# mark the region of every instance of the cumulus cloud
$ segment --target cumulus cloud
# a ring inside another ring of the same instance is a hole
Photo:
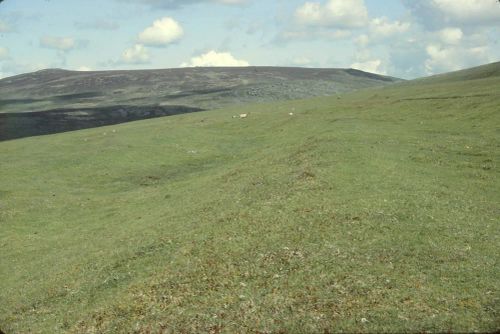
[[[142,32],[140,33],[138,38],[139,42],[147,46],[161,47],[166,46],[178,40],[182,37],[184,33],[182,28],[178,22],[173,19],[169,17],[164,17],[164,18],[154,21],[153,25],[147,28]]]
[[[379,59],[372,59],[374,60],[369,60],[361,62],[356,62],[351,65],[351,68],[356,69],[367,72],[379,74],[384,75],[386,74],[386,72],[382,67],[382,61]]]
[[[9,55],[9,53],[8,49],[4,47],[0,47],[0,61],[7,59]]]
[[[208,52],[198,56],[192,57],[189,62],[185,62],[180,65],[180,67],[244,67],[249,66],[248,61],[236,59],[231,53],[227,52],[219,52],[212,50]]]
[[[217,0],[215,1],[211,1],[214,2],[229,5],[238,5],[249,2],[246,0]]]
[[[310,58],[303,56],[299,56],[301,57],[297,57],[292,60],[292,64],[296,66],[306,67],[311,66],[314,62]]]
[[[443,43],[454,45],[458,45],[462,41],[463,35],[463,31],[459,28],[447,28],[440,30],[438,33],[439,37]]]
[[[191,5],[201,3],[213,3],[227,5],[239,5],[247,3],[252,0],[138,0],[120,0],[123,2],[136,3],[140,3],[152,6],[152,7],[159,8],[173,9],[188,5]]]
[[[498,60],[498,50],[493,37],[500,26],[500,3],[496,0],[403,0],[404,5],[408,8],[415,23],[412,27],[418,37],[411,43],[404,43],[402,47],[397,44],[390,50],[392,66],[414,76],[416,72],[420,71],[419,75],[441,73],[470,67]]]
[[[370,43],[370,38],[367,34],[363,34],[359,36],[355,39],[355,41],[358,46],[365,47]]]
[[[442,13],[446,14],[448,18],[456,22],[479,24],[484,24],[493,23],[499,26],[500,22],[500,9],[497,0],[433,0],[434,6],[438,8]]]
[[[423,22],[425,27],[434,30],[439,29],[440,27],[452,25],[459,26],[465,26],[469,25],[482,26],[500,25],[500,6],[497,0],[421,0],[417,1],[411,0],[403,0],[404,4],[412,11],[413,15]]]
[[[490,55],[488,46],[478,46],[466,48],[462,46],[445,46],[438,44],[429,44],[426,48],[428,58],[425,62],[425,67],[427,74],[434,74],[458,70],[469,67],[494,61]]]
[[[5,32],[9,32],[10,30],[10,28],[8,24],[4,21],[0,19],[0,33]]]
[[[361,47],[365,47],[374,42],[378,42],[384,39],[392,38],[396,36],[400,36],[405,33],[409,30],[411,26],[409,22],[391,21],[385,17],[381,17],[379,18],[375,18],[370,21],[369,28],[367,32],[358,36],[355,40],[356,44]]]
[[[306,2],[295,10],[295,19],[300,23],[304,25],[315,26],[324,26],[338,28],[357,28],[365,26],[368,22],[368,12],[363,0],[329,0],[324,3],[316,2]]]
[[[53,49],[61,51],[68,51],[75,48],[76,47],[76,43],[74,39],[70,37],[61,37],[45,36],[40,39],[40,45],[45,48]]]
[[[421,76],[426,73],[424,64],[428,56],[426,52],[425,47],[422,43],[411,39],[409,40],[403,40],[394,45],[389,52],[389,59],[388,59],[391,69],[390,73],[393,75],[404,78],[413,78]]]
[[[435,74],[458,70],[499,60],[495,50],[495,46],[487,34],[475,33],[468,32],[456,27],[447,27],[436,31],[417,31],[419,38],[414,38],[409,35],[405,38],[396,40],[392,42],[389,52],[389,67],[393,75],[409,78]]]
[[[88,66],[82,65],[84,66],[80,66],[76,68],[77,71],[81,71],[85,72],[92,71],[92,68]]]
[[[371,20],[370,25],[370,33],[375,36],[383,37],[387,37],[403,33],[409,30],[410,26],[410,23],[406,22],[395,21],[391,22],[385,17],[376,18]]]
[[[136,44],[130,48],[125,50],[122,55],[122,60],[124,63],[131,64],[144,64],[149,63],[151,59],[150,56],[149,51],[144,46],[140,44]]]

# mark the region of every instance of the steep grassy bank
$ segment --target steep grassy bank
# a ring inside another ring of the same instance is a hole
[[[112,127],[0,143],[1,165],[0,186],[0,328],[9,333],[212,332],[317,332],[492,331],[500,329],[499,239],[500,183],[498,164],[500,157],[499,76],[491,76],[466,82],[422,82],[334,97],[240,107],[130,123]],[[232,115],[249,112],[248,119],[232,119]]]

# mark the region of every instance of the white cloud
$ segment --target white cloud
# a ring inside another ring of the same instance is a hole
[[[426,48],[428,58],[425,62],[425,67],[427,74],[434,74],[458,70],[494,61],[494,60],[490,55],[488,46],[478,46],[466,48],[462,46],[443,46],[439,44],[429,44]]]
[[[370,37],[368,35],[364,34],[363,34],[359,36],[355,39],[356,44],[357,44],[362,47],[366,47],[369,43],[370,41]]]
[[[397,21],[391,22],[385,17],[380,17],[382,18],[377,18],[373,19],[370,23],[370,31],[372,35],[382,37],[387,37],[406,32],[410,27],[410,23]]]
[[[467,23],[481,23],[479,24],[491,23],[500,24],[500,7],[497,0],[433,0],[434,5],[443,13],[447,15],[452,21]]]
[[[8,58],[9,54],[9,50],[8,49],[4,47],[0,47],[0,61]]]
[[[0,33],[5,32],[9,32],[10,30],[10,28],[8,24],[4,21],[0,19]]]
[[[247,2],[247,0],[219,0],[215,1],[215,2],[228,5],[237,5],[242,4]]]
[[[305,67],[310,66],[314,63],[313,62],[310,58],[302,56],[301,57],[297,57],[293,59],[292,64],[298,66]]]
[[[80,66],[75,70],[80,71],[86,72],[88,71],[92,71],[92,68],[84,65],[82,66]]]
[[[397,40],[392,41],[390,52],[390,64],[398,73],[405,72],[415,76],[435,74],[467,68],[498,60],[498,46],[495,41],[500,21],[500,3],[496,0],[401,0],[409,9],[413,19],[411,29],[412,40],[407,43]],[[411,36],[408,32],[405,36]]]
[[[385,75],[386,71],[382,68],[382,61],[379,59],[375,59],[373,60],[369,60],[362,62],[356,62],[351,65],[351,68],[356,69],[367,72]]]
[[[149,5],[153,7],[171,9],[178,8],[183,6],[196,4],[201,3],[214,3],[226,5],[241,5],[249,2],[252,0],[120,0],[123,2],[127,2],[136,4],[137,3],[141,3]]]
[[[295,17],[298,22],[305,25],[316,26],[323,26],[339,28],[357,28],[365,26],[368,22],[368,12],[363,0],[327,0],[324,4],[317,2],[307,2],[295,10]]]
[[[140,33],[138,38],[139,42],[147,46],[155,46],[157,47],[166,46],[178,40],[182,37],[184,33],[182,28],[178,22],[173,19],[169,17],[164,17],[164,18],[154,21],[153,25],[147,28],[142,32]]]
[[[420,20],[426,29],[431,30],[437,30],[443,27],[452,25],[455,26],[500,26],[500,5],[497,0],[421,0],[417,1],[413,0],[403,0],[403,3],[410,9],[414,16]]]
[[[355,40],[356,44],[361,47],[366,47],[374,42],[380,42],[381,40],[391,38],[395,36],[399,36],[405,33],[409,30],[411,26],[409,22],[394,21],[390,21],[385,17],[381,17],[370,20],[369,28],[367,32],[358,36]]]
[[[389,66],[391,75],[398,77],[406,78],[410,79],[422,76],[426,74],[424,65],[425,61],[428,57],[425,50],[425,46],[419,41],[413,40],[402,40],[392,47],[389,53],[387,62]]]
[[[438,34],[441,41],[447,44],[456,45],[460,44],[461,40],[462,40],[463,34],[462,30],[459,28],[446,28],[439,31]]]
[[[145,64],[150,62],[150,56],[149,52],[144,46],[140,44],[137,44],[132,47],[128,49],[125,50],[122,55],[122,60],[124,63],[131,64]]]
[[[40,45],[45,48],[54,49],[62,51],[68,51],[76,47],[76,44],[74,39],[70,37],[59,37],[45,36],[40,39]]]
[[[243,67],[250,66],[248,62],[244,60],[239,60],[234,57],[231,53],[227,52],[217,52],[212,50],[204,54],[191,58],[189,62],[182,63],[180,66],[183,67]]]

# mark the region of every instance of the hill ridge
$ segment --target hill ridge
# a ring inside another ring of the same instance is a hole
[[[385,85],[403,81],[399,79],[350,69],[316,69],[293,67],[203,67],[148,70],[74,71],[55,69],[48,69],[6,78],[0,80],[0,98],[1,112],[39,111],[54,108],[72,108],[76,106],[101,107],[119,104],[141,105],[170,104],[170,97],[176,96],[175,104],[179,104],[178,99],[180,93],[184,95],[180,104],[206,109],[213,109],[231,104],[296,99],[318,96],[324,96],[366,88]],[[98,93],[95,98],[59,100],[53,101],[54,96],[72,96],[83,93]],[[11,104],[9,100],[16,100],[15,105]],[[197,96],[199,91],[203,92],[202,96]]]
[[[441,83],[461,81],[466,81],[484,79],[500,76],[500,61],[498,61],[470,68],[449,72],[416,79],[408,82],[425,83]]]

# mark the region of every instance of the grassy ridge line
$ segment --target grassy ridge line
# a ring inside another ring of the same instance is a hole
[[[174,331],[331,331],[492,330],[498,327],[498,218],[499,99],[491,85],[498,87],[498,79],[477,80],[473,85],[453,84],[419,88],[418,97],[472,96],[464,99],[415,99],[415,88],[397,88],[369,91],[343,97],[287,102],[208,112],[59,135],[0,143],[2,158],[1,265],[2,278],[0,285],[0,324],[13,332],[99,332],[160,330],[161,325]],[[231,119],[233,114],[250,112],[247,120]]]
[[[415,84],[419,84],[432,83],[436,84],[443,83],[448,84],[454,82],[466,82],[471,80],[475,80],[486,79],[500,76],[500,62],[495,62],[480,66],[470,69],[461,70],[453,72],[436,75],[411,81]]]

